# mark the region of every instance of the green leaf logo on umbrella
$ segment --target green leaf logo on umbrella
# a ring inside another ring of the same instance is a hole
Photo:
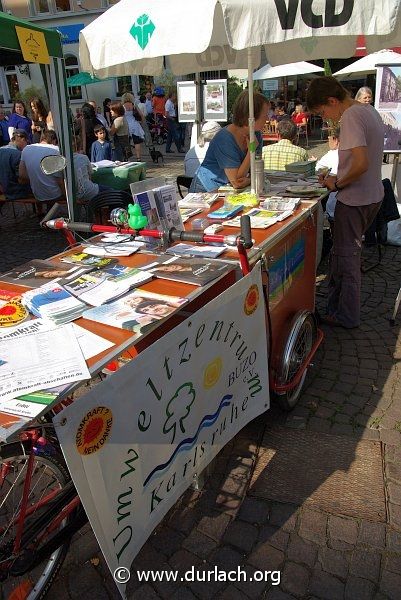
[[[151,22],[149,15],[144,14],[139,16],[134,24],[130,29],[130,33],[132,36],[138,43],[142,50],[146,47],[155,29],[155,25]]]

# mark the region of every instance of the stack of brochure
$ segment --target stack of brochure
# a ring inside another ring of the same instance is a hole
[[[225,245],[206,245],[202,244],[197,246],[183,243],[179,243],[167,249],[166,253],[179,256],[194,257],[200,256],[206,258],[215,258],[222,254],[226,250],[227,246]]]
[[[88,304],[95,306],[99,306],[115,299],[125,294],[132,288],[140,285],[152,279],[151,273],[137,269],[117,264],[112,266],[86,273],[65,284],[65,289],[72,294]]]
[[[219,193],[201,192],[194,193],[188,193],[183,199],[179,200],[178,204],[180,208],[209,208],[219,197]]]
[[[80,317],[86,308],[85,304],[73,296],[65,289],[56,283],[50,282],[40,287],[28,291],[21,295],[22,302],[33,315],[53,321],[57,325],[69,322]]]
[[[257,208],[254,208],[244,213],[250,217],[251,228],[258,229],[264,229],[291,216],[292,212],[291,210],[285,211],[275,211],[265,210]],[[234,218],[223,222],[224,226],[240,227],[240,217],[236,217]]]
[[[293,211],[299,206],[301,202],[301,198],[284,198],[280,196],[275,196],[267,199],[262,202],[261,205],[264,209],[269,210],[287,211],[288,210]]]

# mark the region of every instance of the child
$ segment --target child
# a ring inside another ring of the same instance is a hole
[[[112,152],[111,143],[106,140],[106,130],[104,126],[99,124],[94,127],[94,133],[97,138],[97,141],[93,142],[91,148],[91,162],[97,162],[103,160],[112,160]]]

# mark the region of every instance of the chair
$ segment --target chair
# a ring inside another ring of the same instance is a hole
[[[111,190],[109,191],[102,191],[87,203],[87,211],[88,221],[100,224],[105,224],[103,223],[109,219],[105,215],[106,209],[110,211],[115,208],[128,208],[128,204],[132,203],[132,197],[129,192],[117,190]]]
[[[306,140],[306,148],[310,147],[309,146],[308,135],[309,119],[307,119],[305,124],[301,124],[297,126],[297,139],[296,143],[299,144],[300,136],[305,136]]]
[[[177,176],[177,177],[176,181],[179,194],[181,198],[184,198],[183,193],[181,189],[181,185],[189,190],[190,187],[193,179],[193,177],[186,176],[184,175],[180,175],[182,176]]]

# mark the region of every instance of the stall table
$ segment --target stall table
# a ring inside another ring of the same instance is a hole
[[[97,183],[118,190],[129,190],[130,184],[133,183],[144,180],[146,177],[146,162],[133,162],[124,165],[113,167],[102,167],[93,170],[92,176],[92,180]]]

